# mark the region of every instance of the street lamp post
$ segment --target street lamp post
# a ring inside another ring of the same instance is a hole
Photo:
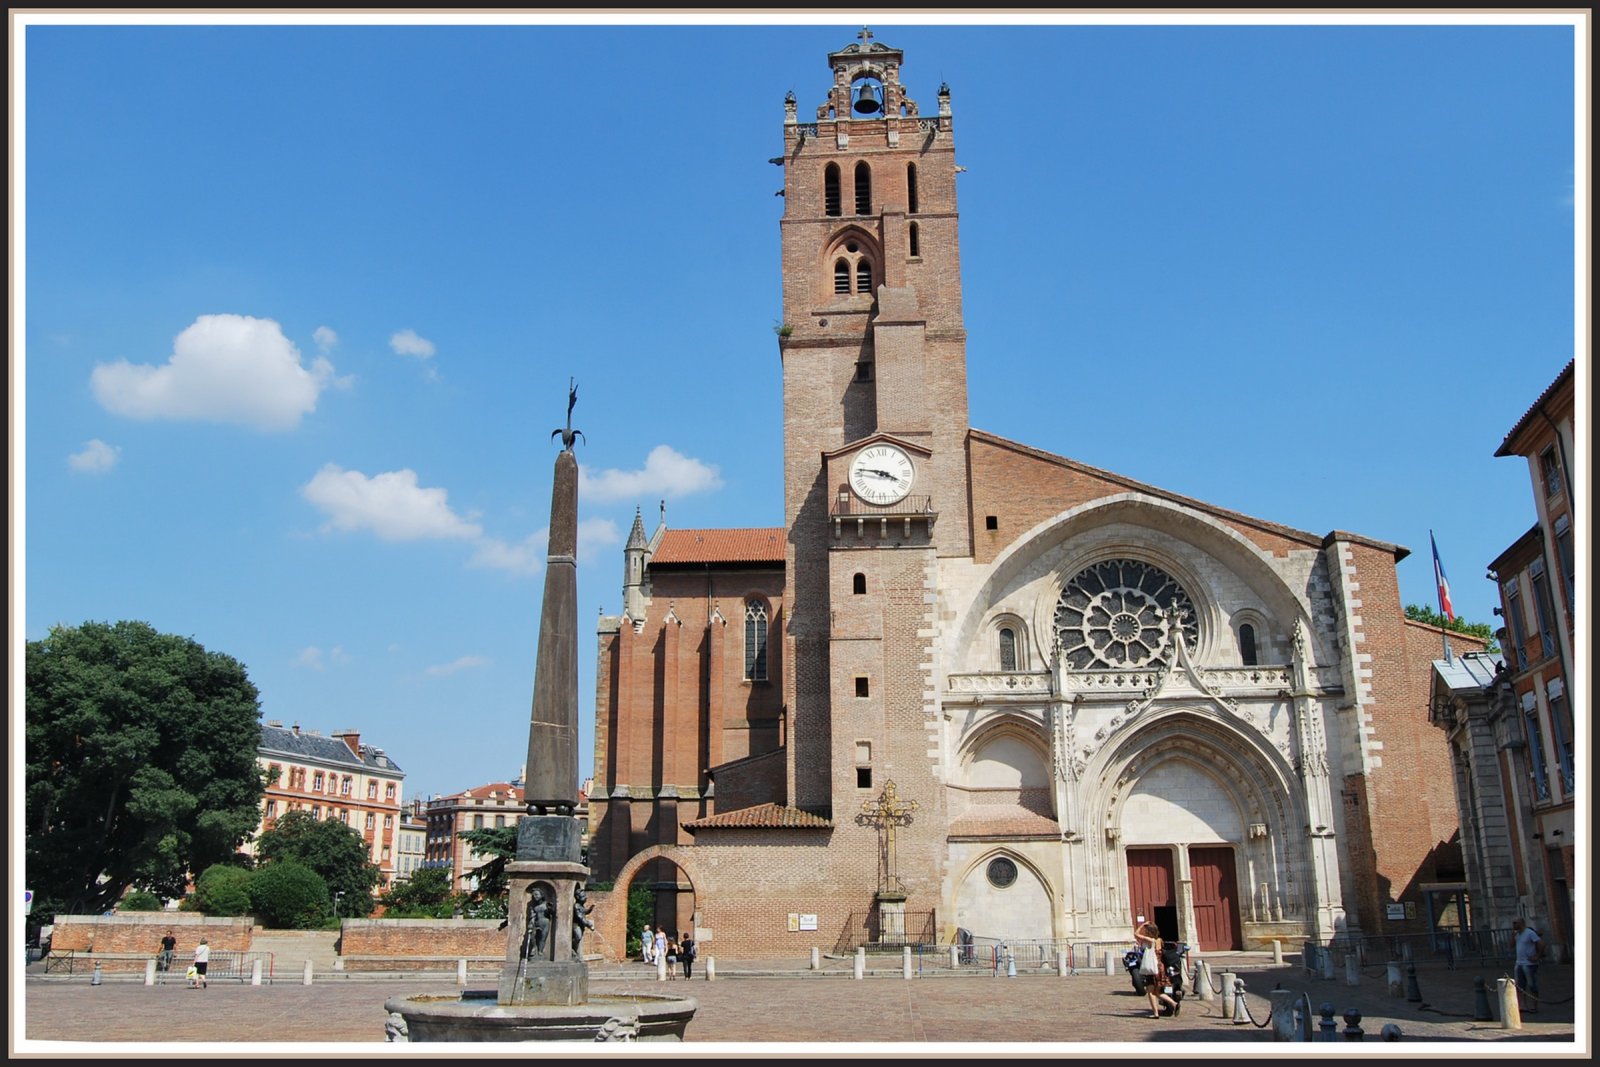
[[[340,909],[341,899],[344,894],[343,894],[342,890],[334,893],[334,910],[336,919],[342,917]]]

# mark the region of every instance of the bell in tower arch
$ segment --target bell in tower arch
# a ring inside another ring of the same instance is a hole
[[[859,90],[852,110],[858,114],[869,115],[879,113],[882,109],[882,104],[876,97],[873,82],[864,82]]]

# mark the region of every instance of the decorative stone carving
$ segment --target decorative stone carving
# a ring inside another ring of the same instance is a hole
[[[1150,563],[1129,559],[1105,560],[1083,569],[1063,586],[1055,613],[1054,626],[1060,642],[1064,662],[1072,670],[1129,668],[1171,662],[1173,642],[1180,639],[1192,649],[1198,646],[1198,625],[1190,596],[1174,579]]]

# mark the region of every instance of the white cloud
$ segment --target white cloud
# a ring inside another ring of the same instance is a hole
[[[132,364],[125,360],[95,366],[90,383],[97,401],[109,411],[138,419],[164,418],[243,424],[267,431],[296,429],[303,415],[314,411],[320,391],[335,382],[333,364],[320,356],[304,367],[299,350],[283,334],[277,321],[232,314],[203,315],[176,337],[171,358],[162,366]]]
[[[332,350],[338,343],[339,339],[337,333],[332,329],[326,326],[320,326],[313,332],[313,338],[321,351],[325,354]]]
[[[548,529],[542,529],[514,545],[490,536],[481,539],[474,554],[468,562],[468,566],[504,570],[517,574],[534,575],[542,572],[548,553]],[[617,525],[613,520],[602,518],[582,519],[578,525],[578,557],[581,562],[592,552],[609,545],[620,544],[621,536]]]
[[[655,447],[648,455],[643,469],[635,471],[608,469],[593,473],[580,466],[580,497],[605,502],[651,497],[673,498],[720,488],[723,484],[717,467],[683,455],[666,444]]]
[[[330,517],[325,529],[351,531],[367,529],[388,542],[428,539],[475,539],[482,535],[481,526],[457,514],[448,506],[446,489],[419,487],[416,473],[408,469],[381,473],[370,478],[359,471],[347,471],[332,463],[325,465],[301,490],[303,497]]]
[[[444,677],[464,670],[487,666],[491,662],[487,657],[474,655],[460,657],[450,663],[431,666],[426,668],[424,673],[430,677]]]
[[[390,346],[396,354],[414,356],[424,360],[433,357],[436,352],[436,347],[432,342],[420,336],[413,330],[408,328],[391,335]]]
[[[308,668],[320,672],[325,670],[329,661],[335,664],[342,664],[348,662],[350,657],[344,651],[341,646],[333,646],[328,652],[326,661],[322,649],[314,646],[308,646],[301,651],[292,662],[292,666]]]
[[[68,462],[72,469],[87,473],[104,473],[110,471],[119,461],[121,451],[120,447],[109,445],[98,439],[92,439],[86,442],[82,450],[69,456]]]

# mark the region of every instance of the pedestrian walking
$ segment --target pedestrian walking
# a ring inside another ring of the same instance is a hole
[[[679,960],[680,947],[675,937],[669,937],[666,946],[666,955],[667,965],[666,974],[668,980],[675,980],[677,976],[677,967]]]
[[[654,934],[654,944],[652,962],[658,963],[664,959],[666,952],[666,935],[664,927],[658,926]]]
[[[651,925],[646,922],[640,934],[641,942],[642,962],[646,964],[654,963],[654,936]]]
[[[176,939],[170,928],[161,939],[157,965],[158,970],[164,972],[169,971],[174,957],[176,946]]]
[[[207,939],[202,937],[194,952],[194,966],[197,974],[198,988],[207,988],[207,975],[210,951]]]
[[[692,979],[692,967],[697,954],[696,943],[692,937],[685,937],[680,945],[679,957],[683,970],[683,977],[687,980]]]
[[[1135,929],[1135,938],[1143,951],[1138,970],[1143,979],[1152,1019],[1160,1019],[1163,1004],[1172,1008],[1172,1014],[1175,1018],[1181,1009],[1181,1002],[1175,998],[1163,987],[1162,942],[1158,929],[1153,922],[1146,921]]]
[[[1512,928],[1515,940],[1515,981],[1523,1013],[1538,1013],[1539,991],[1538,966],[1544,951],[1543,940],[1537,931],[1520,916],[1513,919]]]

